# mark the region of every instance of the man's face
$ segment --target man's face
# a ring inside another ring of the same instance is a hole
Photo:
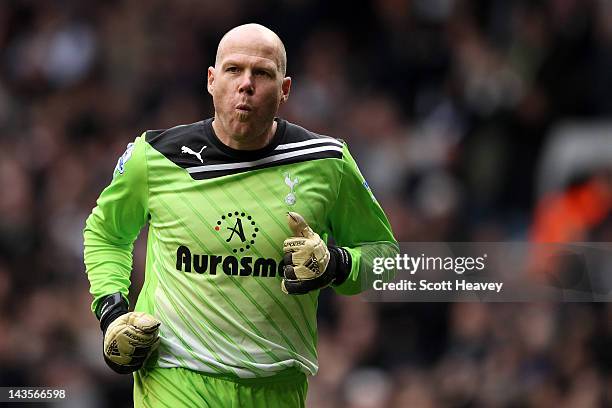
[[[267,38],[254,35],[237,35],[225,40],[222,44],[215,66],[208,69],[208,91],[212,96],[215,109],[215,120],[219,122],[220,128],[226,135],[238,140],[246,141],[251,138],[261,137],[269,130],[280,104],[286,100],[289,93],[291,79],[283,77],[280,67],[279,51],[278,46]]]

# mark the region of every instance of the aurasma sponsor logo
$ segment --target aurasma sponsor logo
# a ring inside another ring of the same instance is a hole
[[[187,246],[182,245],[177,248],[176,255],[176,269],[188,273],[192,273],[216,275],[219,272],[231,276],[237,276],[270,277],[283,276],[283,267],[282,263],[270,258],[257,258],[246,256],[239,258],[231,255],[227,256],[203,254],[193,254]]]

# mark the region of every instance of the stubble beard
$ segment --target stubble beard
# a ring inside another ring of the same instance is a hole
[[[236,117],[239,123],[247,123],[252,117],[252,112],[245,112],[237,111],[236,113]]]
[[[234,131],[233,133],[235,138],[241,140],[245,140],[253,137],[257,137],[258,130],[255,121],[255,119],[252,112],[236,112],[234,118],[235,122]]]

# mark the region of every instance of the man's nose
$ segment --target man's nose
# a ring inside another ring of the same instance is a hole
[[[252,96],[255,90],[252,74],[248,72],[245,72],[242,78],[238,89],[240,93],[245,93]]]

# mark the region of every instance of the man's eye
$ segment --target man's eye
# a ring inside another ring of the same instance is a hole
[[[267,71],[259,70],[255,70],[254,73],[255,75],[260,76],[265,76],[270,77],[270,75]]]
[[[238,72],[238,68],[233,66],[231,66],[226,68],[226,72],[228,72],[233,73]]]

